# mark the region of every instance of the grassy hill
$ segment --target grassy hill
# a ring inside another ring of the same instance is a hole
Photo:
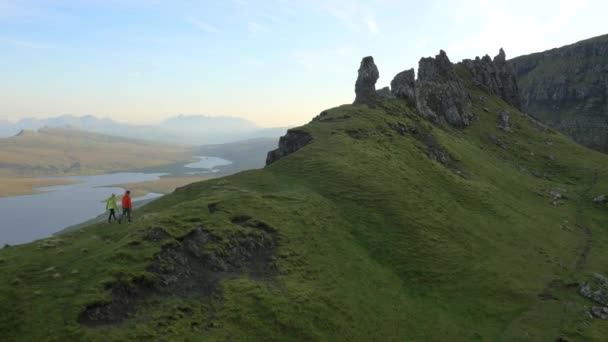
[[[31,192],[33,186],[47,186],[57,184],[57,182],[38,178],[53,176],[97,174],[107,172],[131,170],[141,168],[186,162],[191,159],[191,149],[186,147],[166,145],[133,139],[122,138],[82,131],[58,128],[44,128],[37,131],[22,131],[19,135],[7,138],[0,138],[0,196],[13,195]]]
[[[464,130],[431,123],[418,117],[405,100],[384,100],[375,108],[355,104],[332,108],[298,130],[310,134],[312,142],[296,152],[262,169],[189,185],[137,211],[133,225],[96,225],[58,237],[0,250],[0,329],[5,340],[81,340],[85,341],[152,340],[278,340],[442,341],[509,340],[606,340],[608,322],[589,318],[588,307],[594,304],[578,295],[578,284],[596,272],[608,274],[607,208],[592,205],[594,195],[608,192],[608,156],[575,144],[572,140],[544,126],[469,83],[474,111],[480,119]],[[500,109],[509,110],[513,132],[505,133],[495,126]],[[458,70],[467,79],[466,70]]]

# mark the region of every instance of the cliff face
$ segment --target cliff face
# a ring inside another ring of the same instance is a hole
[[[563,47],[512,59],[508,62],[513,66],[517,74],[523,110],[562,132],[571,136],[579,143],[604,152],[608,152],[608,34]]]

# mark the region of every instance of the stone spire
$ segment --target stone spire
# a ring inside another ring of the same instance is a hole
[[[358,77],[355,86],[356,100],[355,98],[354,104],[370,104],[376,97],[376,92],[375,85],[379,77],[378,69],[374,62],[373,57],[369,56],[362,59],[358,73]]]

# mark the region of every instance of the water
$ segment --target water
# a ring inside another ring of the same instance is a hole
[[[105,212],[105,201],[113,193],[119,196],[124,193],[124,189],[114,185],[155,180],[166,174],[160,173],[115,173],[91,176],[83,176],[63,177],[57,178],[78,182],[77,184],[46,187],[37,189],[46,192],[39,194],[0,198],[0,247],[6,244],[16,244],[29,242],[38,239],[47,237],[67,227],[81,223],[97,216]],[[221,158],[202,156],[197,156],[199,161],[185,165],[189,169],[201,169],[187,174],[212,174],[219,171],[217,167],[231,164],[232,162]],[[151,193],[133,200],[137,201],[153,199],[163,195]]]
[[[47,192],[39,194],[0,198],[0,245],[25,243],[38,239],[47,237],[68,226],[75,225],[104,213],[105,209],[105,201],[113,193],[120,196],[125,190],[111,185],[154,180],[165,174],[157,173],[152,174],[138,173],[116,173],[93,176],[80,176],[60,178],[81,182],[77,184],[46,187],[38,189]],[[150,199],[162,196],[153,193],[139,198],[134,198],[134,201]]]
[[[189,168],[202,169],[207,169],[212,171],[210,172],[217,172],[217,170],[213,170],[217,167],[232,164],[232,162],[221,158],[215,157],[199,156],[194,157],[201,159],[196,162],[185,165],[185,167]]]

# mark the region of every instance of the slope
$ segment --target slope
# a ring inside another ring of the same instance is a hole
[[[0,328],[6,340],[280,340],[552,340],[560,337],[578,340],[604,340],[608,323],[588,317],[585,307],[593,304],[577,295],[577,284],[594,272],[606,273],[608,234],[602,224],[608,217],[605,209],[592,206],[592,195],[608,191],[608,157],[578,145],[506,104],[503,100],[475,85],[464,66],[455,67],[467,90],[476,119],[463,129],[421,117],[411,103],[402,99],[377,99],[369,105],[346,105],[330,109],[282,139],[284,145],[304,136],[304,142],[265,168],[189,185],[143,208],[131,226],[96,225],[55,238],[0,250]],[[503,110],[510,112],[511,132],[500,130],[496,124]]]

